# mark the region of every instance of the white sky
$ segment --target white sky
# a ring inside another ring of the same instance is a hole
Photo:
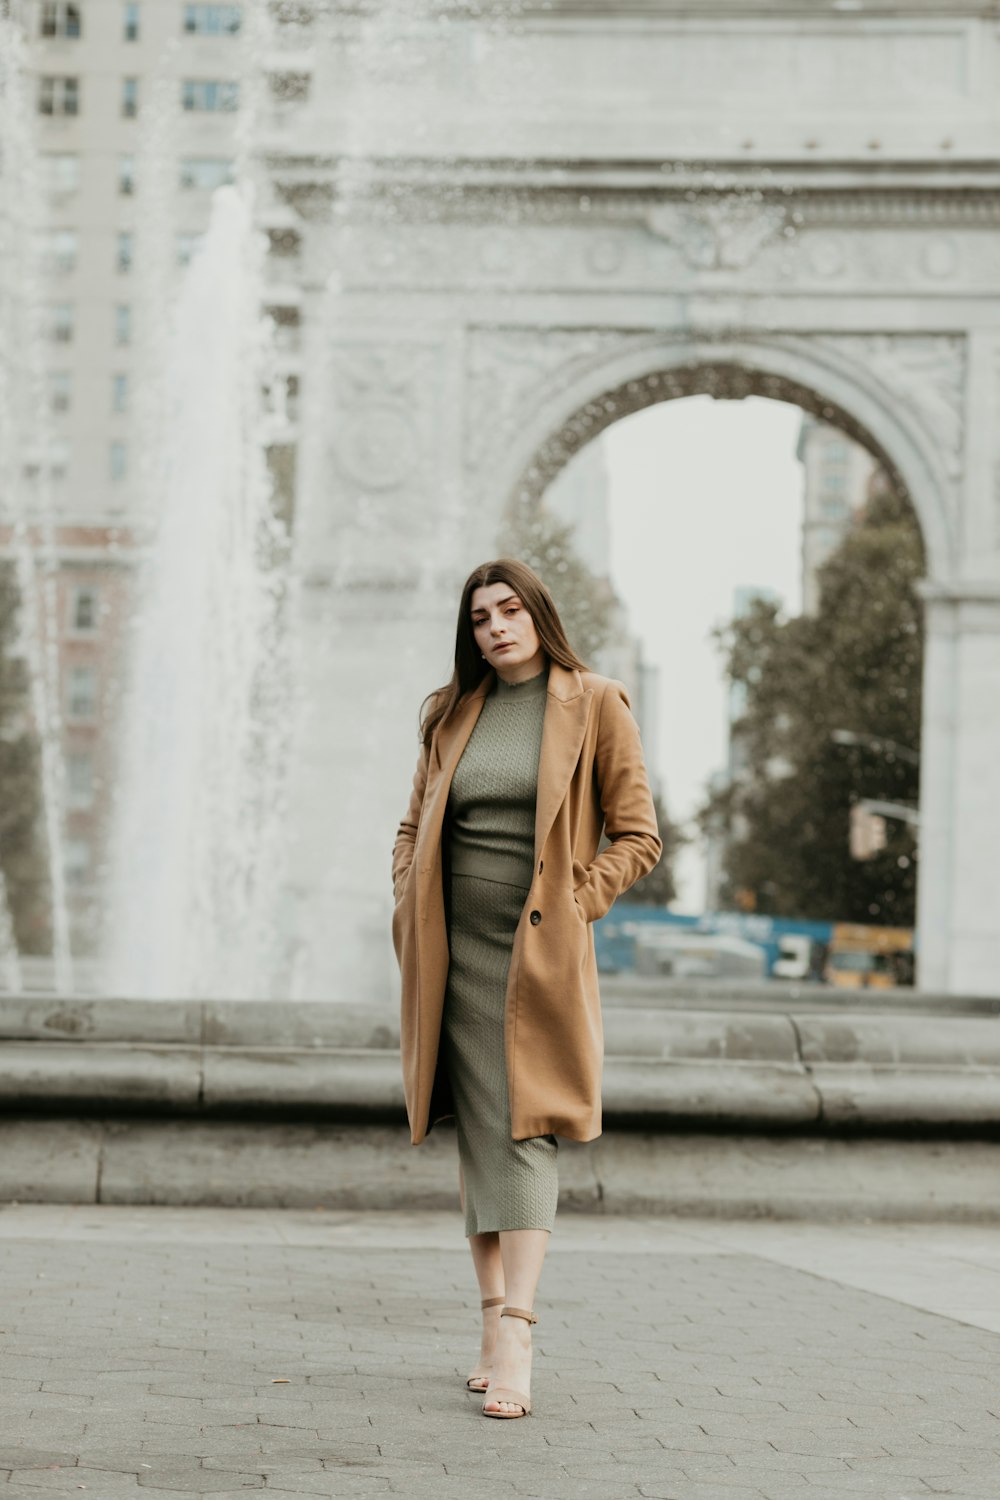
[[[686,822],[702,799],[709,775],[726,761],[726,692],[720,657],[709,638],[711,628],[732,617],[734,589],[742,585],[776,588],[788,613],[797,614],[801,606],[802,469],[794,453],[802,413],[790,405],[756,398],[723,402],[700,396],[651,407],[613,425],[601,438],[610,482],[611,578],[629,613],[631,627],[643,640],[646,658],[660,668],[659,764],[668,812],[674,821]],[[684,849],[677,863],[679,910],[701,911],[704,900],[704,858],[698,845]]]

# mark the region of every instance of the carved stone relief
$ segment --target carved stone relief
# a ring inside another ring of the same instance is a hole
[[[476,468],[494,444],[511,428],[524,408],[528,409],[592,366],[630,349],[663,344],[662,335],[613,329],[504,329],[470,329],[467,342],[466,379],[466,465]]]
[[[315,499],[315,513],[322,518],[323,551],[329,551],[337,565],[359,576],[389,573],[416,546],[425,547],[445,519],[447,496],[436,469],[437,455],[444,444],[444,348],[433,344],[405,344],[337,343],[329,353],[324,420],[323,492]]]
[[[996,249],[1000,221],[948,228],[918,221],[895,227],[877,223],[813,224],[807,212],[734,198],[696,204],[666,202],[641,210],[632,222],[619,223],[611,213],[591,226],[574,223],[527,223],[513,230],[496,224],[419,224],[373,225],[336,237],[332,255],[344,290],[413,290],[585,291],[599,285],[641,290],[688,290],[701,276],[712,289],[722,284],[783,291],[790,285],[816,286],[820,290],[850,284],[894,292],[902,286],[939,291],[1000,291],[1000,261]]]
[[[756,203],[737,195],[691,204],[665,203],[650,210],[646,221],[651,232],[675,245],[692,268],[702,270],[721,268],[743,270],[754,260],[765,243],[779,235],[787,225],[787,211],[781,206]]]
[[[964,337],[949,335],[866,334],[825,336],[818,341],[820,345],[840,352],[861,369],[871,371],[895,399],[907,407],[930,437],[947,475],[954,480],[961,476],[963,464],[966,346]]]
[[[431,347],[400,344],[386,347],[339,345],[334,349],[331,362],[332,401],[330,451],[340,473],[362,488],[379,491],[395,488],[407,477],[410,482],[419,477],[423,464],[422,428],[426,430],[430,393],[434,386],[429,377],[438,351]]]

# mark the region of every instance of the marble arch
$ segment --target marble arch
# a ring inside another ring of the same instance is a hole
[[[471,565],[494,552],[497,515],[518,486],[537,491],[572,448],[635,405],[701,390],[775,395],[830,417],[881,454],[911,495],[927,545],[917,980],[929,991],[1000,996],[1000,401],[1000,43],[995,0],[889,0],[847,9],[837,0],[504,0],[414,0],[408,6],[348,0],[321,8],[309,23],[307,102],[274,110],[261,151],[268,186],[261,217],[282,250],[272,298],[294,304],[302,331],[296,530],[303,703],[290,821],[288,909],[296,994],[391,1004],[397,982],[390,940],[389,852],[415,762],[417,706],[449,673],[456,590]],[[290,33],[287,68],[299,78],[308,54]],[[269,66],[280,73],[282,38]]]
[[[653,341],[646,349],[606,347],[599,361],[591,360],[582,370],[571,361],[549,375],[543,403],[526,392],[509,422],[501,425],[475,484],[494,498],[508,490],[524,499],[538,498],[572,455],[613,423],[652,404],[699,394],[732,400],[754,395],[791,403],[842,429],[876,455],[909,498],[921,523],[931,576],[949,573],[955,561],[955,540],[947,469],[915,406],[901,400],[862,360],[808,340],[736,339]]]

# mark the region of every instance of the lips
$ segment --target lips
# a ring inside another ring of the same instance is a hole
[[[509,649],[513,643],[502,643],[494,647],[494,653],[501,651],[505,649]]]

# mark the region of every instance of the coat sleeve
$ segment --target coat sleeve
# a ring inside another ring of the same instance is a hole
[[[399,825],[393,848],[391,870],[395,899],[399,901],[408,871],[412,862],[417,831],[427,778],[429,755],[428,747],[422,743],[414,776],[409,804]]]
[[[644,760],[639,729],[631,710],[630,702],[624,684],[612,679],[603,695],[599,717],[595,770],[606,834],[611,843],[591,862],[586,902],[592,921],[605,914],[616,899],[657,864],[663,849]]]

